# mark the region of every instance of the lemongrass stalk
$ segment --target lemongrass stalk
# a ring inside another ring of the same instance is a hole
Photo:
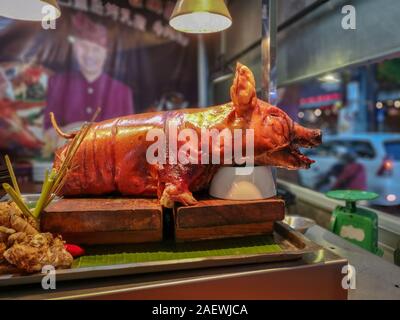
[[[5,160],[7,168],[9,172],[14,189],[19,196],[21,196],[21,194],[17,181],[12,165],[10,159],[8,155],[5,155]]]
[[[33,214],[34,218],[38,218],[40,214],[44,207],[44,204],[46,204],[49,197],[49,195],[55,181],[56,175],[56,170],[52,169],[51,173],[48,176],[46,180],[43,185],[42,191],[38,201],[37,201]]]
[[[36,205],[34,213],[35,217],[39,217],[40,214],[46,206],[51,195],[51,191],[53,187],[53,185],[55,181],[55,175],[54,171],[52,171],[49,176],[46,182],[43,186],[43,190],[41,195]]]
[[[53,187],[54,190],[51,192],[49,197],[47,201],[44,206],[45,207],[46,207],[50,204],[59,193],[64,185],[66,181],[66,175],[64,175],[64,176],[60,181],[57,186]]]
[[[35,207],[33,211],[33,216],[37,217],[38,216],[40,212],[37,211],[41,208],[39,208],[39,203],[45,196],[45,191],[49,182],[49,171],[47,168],[45,171],[45,176],[44,178],[42,187],[40,195],[38,200],[35,205]]]
[[[49,170],[47,169],[45,169],[45,176],[43,181],[46,182],[48,180],[49,174]],[[42,185],[42,189],[43,191],[43,187]]]
[[[28,217],[30,216],[31,217],[33,216],[31,212],[20,196],[17,193],[9,184],[5,183],[3,183],[2,186],[3,188],[8,194],[22,212],[24,214]]]

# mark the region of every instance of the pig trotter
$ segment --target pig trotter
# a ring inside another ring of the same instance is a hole
[[[186,166],[178,164],[174,165],[166,164],[159,169],[158,176],[158,195],[160,199],[160,202],[164,207],[171,208],[174,206],[174,202],[182,203],[187,206],[196,204],[197,200],[193,197],[192,193],[189,189],[189,185],[194,177],[189,171],[196,167],[190,166]]]
[[[168,183],[164,189],[161,196],[160,200],[160,204],[165,207],[168,208],[173,208],[175,202],[177,202],[187,206],[193,205],[197,203],[197,201],[189,190],[184,191],[179,188],[178,186]]]

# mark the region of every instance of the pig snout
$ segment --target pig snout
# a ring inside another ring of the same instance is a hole
[[[294,127],[293,138],[292,143],[298,146],[303,147],[314,147],[320,145],[322,142],[322,132],[318,129],[309,129],[302,126],[296,123],[295,122]]]

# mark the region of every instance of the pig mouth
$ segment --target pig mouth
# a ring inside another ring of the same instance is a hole
[[[321,144],[322,140],[322,136],[321,131],[316,129],[314,130],[307,129],[297,126],[297,131],[289,141],[289,143],[281,147],[281,148],[264,152],[255,157],[255,165],[268,165],[292,170],[301,169],[308,169],[315,161],[307,157],[307,156],[300,152],[300,148],[312,148]]]
[[[308,157],[301,153],[298,147],[291,145],[276,151],[271,152],[267,152],[255,157],[255,163],[258,165],[268,165],[287,169],[291,170],[302,169],[306,169],[310,168],[311,164],[315,162],[315,161],[308,158]]]
[[[300,152],[300,148],[314,148],[322,143],[322,135],[319,130],[315,130],[312,135],[306,138],[301,137],[297,137],[293,139],[291,144],[285,148],[286,155],[287,155],[291,162],[291,163],[295,165],[293,169],[301,168],[306,169],[310,168],[311,164],[315,163],[315,161],[307,157],[307,156]]]
[[[307,157],[307,156],[300,152],[300,147],[311,148],[319,144],[318,139],[314,142],[309,142],[306,144],[302,143],[302,144],[293,143],[288,145],[281,149],[275,151],[263,153],[255,158],[256,165],[269,165],[273,166],[287,169],[291,170],[304,169],[309,169],[310,167],[315,161]]]
[[[286,153],[288,157],[292,159],[292,163],[296,163],[295,169],[298,168],[302,168],[306,169],[310,168],[311,164],[315,163],[315,161],[307,157],[307,156],[300,152],[300,148],[313,148],[319,146],[322,142],[322,134],[320,130],[309,130],[307,135],[299,136],[294,137],[291,144],[285,148]]]
[[[289,147],[289,150],[287,151],[293,159],[293,163],[295,163],[296,164],[295,169],[300,168],[306,169],[310,168],[311,164],[315,163],[315,161],[307,157],[307,156],[300,152],[299,148],[295,146]]]

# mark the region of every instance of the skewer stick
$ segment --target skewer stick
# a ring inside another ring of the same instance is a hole
[[[8,155],[5,155],[5,159],[6,165],[10,175],[13,186],[17,194],[21,197],[21,194],[17,181],[12,165],[10,159]]]
[[[64,161],[62,161],[62,166],[58,169],[57,176],[53,184],[51,189],[48,193],[48,197],[43,207],[44,208],[51,203],[52,200],[58,195],[65,183],[67,174],[70,169],[75,155],[82,142],[88,133],[91,127],[91,123],[85,123],[77,134],[73,139],[67,149]],[[97,115],[100,109],[96,113]]]
[[[57,123],[55,119],[54,113],[52,112],[49,113],[49,114],[51,122],[54,128],[58,135],[66,139],[73,139],[76,135],[76,133],[64,133],[60,128]]]
[[[100,113],[101,111],[101,107],[97,107],[96,111],[93,115],[93,116],[90,121],[90,123],[94,122],[97,117]]]
[[[43,187],[41,196],[34,211],[34,216],[37,217],[39,216],[41,211],[50,204],[53,199],[59,194],[66,181],[66,177],[69,170],[70,170],[73,163],[73,159],[81,144],[87,135],[90,129],[91,129],[91,125],[95,120],[101,111],[101,107],[98,107],[92,118],[89,122],[84,124],[80,130],[72,135],[68,135],[64,134],[64,137],[68,138],[72,140],[66,150],[64,160],[61,161],[61,165],[56,172],[54,169],[48,177],[46,174],[46,178]],[[59,129],[55,121],[54,114],[50,114],[54,127]],[[60,129],[59,131],[63,134]]]

